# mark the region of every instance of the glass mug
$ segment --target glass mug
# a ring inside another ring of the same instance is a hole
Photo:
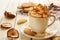
[[[31,27],[32,31],[36,32],[37,33],[41,33],[45,32],[45,30],[55,22],[56,18],[54,15],[49,15],[49,17],[42,18],[38,17],[35,16],[35,18],[32,14],[31,16],[31,13],[28,13],[29,19],[29,26]],[[48,25],[48,22],[50,17],[53,17],[54,19],[52,23]]]

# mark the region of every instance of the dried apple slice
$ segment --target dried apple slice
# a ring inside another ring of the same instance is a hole
[[[12,38],[18,38],[19,36],[19,34],[17,30],[13,28],[12,27],[9,31],[8,29],[7,36],[7,37]]]
[[[1,26],[3,28],[8,29],[12,27],[13,26],[9,23],[2,23]]]
[[[9,19],[15,18],[15,15],[10,12],[5,11],[4,15],[5,15],[6,18],[11,18]]]

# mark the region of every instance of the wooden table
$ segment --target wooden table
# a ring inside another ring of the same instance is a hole
[[[20,28],[22,25],[19,25],[19,26],[16,24],[16,22],[18,19],[21,19],[21,18],[27,18],[27,16],[24,16],[24,15],[19,15],[15,18],[11,20],[5,18],[4,14],[5,10],[9,11],[13,13],[16,15],[16,11],[17,11],[17,5],[19,4],[19,1],[21,3],[25,2],[25,1],[22,1],[22,0],[0,0],[0,25],[1,23],[8,22],[12,24],[12,28],[14,28],[17,29],[19,31],[19,38],[18,39],[13,39],[13,40],[30,40],[31,39],[25,36],[24,36],[20,33]],[[7,38],[7,32],[9,29],[3,30],[1,29],[1,27],[0,27],[0,40],[11,40]],[[58,31],[58,33],[56,34],[56,36],[60,36],[60,21],[57,21],[52,25],[52,27],[57,28]],[[26,2],[28,2],[28,0],[26,0]],[[35,40],[34,38],[33,40]],[[39,2],[37,1],[37,2]],[[15,20],[16,19],[16,21]],[[32,0],[31,0],[32,1]],[[20,1],[21,1],[21,2]],[[17,18],[17,19],[16,18]]]

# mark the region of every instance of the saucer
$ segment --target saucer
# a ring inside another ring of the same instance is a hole
[[[28,27],[28,25],[23,25],[21,28],[21,33],[25,36],[30,37],[28,38],[39,39],[45,39],[55,36],[56,32],[57,34],[57,29],[49,27],[47,28],[45,32],[50,34],[51,35],[46,35],[42,37],[34,36],[29,35],[25,33],[24,34],[24,29]]]

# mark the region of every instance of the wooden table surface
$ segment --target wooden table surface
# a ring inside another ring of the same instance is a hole
[[[14,28],[18,30],[19,32],[19,38],[17,39],[12,39],[15,40],[29,40],[31,39],[27,37],[20,34],[20,27],[23,25],[19,25],[19,26],[16,24],[14,23],[16,23],[15,20],[17,18],[16,22],[18,19],[24,18],[27,18],[27,16],[21,15],[19,15],[15,18],[11,20],[6,19],[4,16],[4,14],[5,10],[9,11],[15,14],[16,15],[17,8],[18,4],[25,2],[33,1],[31,0],[23,0],[25,1],[19,0],[0,0],[0,24],[6,22],[8,22],[12,24],[12,28]],[[7,31],[10,29],[2,30],[0,26],[0,40],[11,40],[7,38]],[[60,36],[60,21],[55,21],[55,22],[52,26],[52,27],[57,28],[58,32],[57,32],[56,36]],[[34,38],[33,40],[35,40]],[[37,0],[35,0],[35,1],[36,1]],[[20,1],[21,1],[21,2],[20,3]],[[38,1],[37,2],[38,4]],[[15,25],[14,26],[14,24],[15,24]]]

